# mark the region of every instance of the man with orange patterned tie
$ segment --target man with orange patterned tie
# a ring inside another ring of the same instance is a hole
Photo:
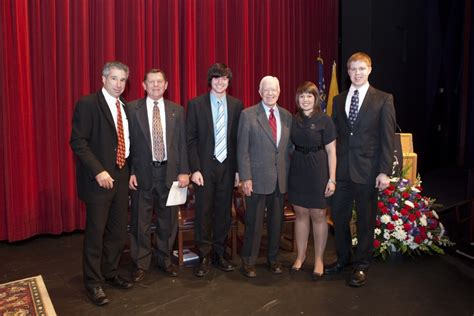
[[[122,249],[125,241],[128,209],[128,191],[129,169],[127,162],[130,147],[128,123],[126,110],[124,102],[120,97],[125,88],[129,73],[128,67],[122,63],[117,61],[105,63],[102,73],[103,88],[96,93],[83,97],[77,102],[73,116],[70,145],[77,158],[76,170],[77,184],[79,198],[86,203],[86,224],[83,249],[83,277],[88,296],[94,304],[99,306],[110,303],[102,288],[104,281],[114,287],[124,289],[132,288],[133,284],[119,276],[117,270]]]
[[[165,206],[173,181],[178,181],[179,187],[186,187],[189,182],[189,171],[185,137],[184,110],[182,106],[163,98],[168,85],[165,73],[159,69],[151,69],[146,73],[142,84],[147,96],[132,102],[128,104],[129,114],[131,149],[131,175],[128,187],[132,190],[131,219],[131,234],[130,249],[133,266],[132,278],[135,283],[143,280],[148,269],[153,255],[158,268],[171,277],[177,277],[179,268],[171,262],[171,252],[173,248],[177,231],[178,219],[178,206]],[[156,232],[154,236],[156,250],[152,251],[150,239],[152,215],[155,214]]]

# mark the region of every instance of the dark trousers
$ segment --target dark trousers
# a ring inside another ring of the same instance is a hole
[[[83,246],[83,277],[86,288],[91,289],[95,287],[100,286],[105,278],[112,278],[116,276],[119,262],[126,236],[126,229],[128,213],[128,190],[129,168],[126,166],[119,171],[119,179],[115,178],[113,189],[106,189],[100,188],[96,182],[91,182],[91,186],[97,186],[92,190],[96,191],[94,198],[86,202],[86,223]]]
[[[374,233],[376,216],[378,191],[374,188],[374,184],[359,184],[352,182],[342,181],[338,181],[336,191],[333,198],[331,212],[334,222],[335,235],[338,261],[342,263],[348,263],[351,257],[352,241],[350,227],[353,205],[356,213],[357,237],[358,241],[356,253],[353,259],[354,268],[364,270],[368,269],[372,260]]]
[[[195,239],[196,247],[201,258],[208,256],[213,249],[215,255],[223,256],[226,248],[225,243],[231,224],[231,208],[232,196],[235,173],[229,170],[227,160],[220,164],[216,159],[211,169],[207,174],[203,174],[204,182],[204,186],[199,186],[195,185]]]
[[[258,194],[252,193],[250,197],[245,197],[246,206],[245,215],[245,227],[244,240],[241,252],[242,261],[246,264],[251,265],[255,265],[257,260],[261,241],[264,220],[266,212],[268,243],[267,261],[269,264],[276,261],[279,249],[280,241],[280,237],[283,220],[284,199],[284,195],[278,191],[278,182],[275,191],[271,194]]]
[[[165,184],[166,174],[166,165],[158,166],[152,168],[152,186],[149,190],[139,189],[132,194],[132,207],[131,230],[130,248],[132,260],[136,268],[140,268],[145,270],[149,269],[152,257],[151,234],[151,225],[153,221],[153,214],[155,214],[155,219],[156,231],[154,235],[156,248],[155,253],[155,258],[159,266],[166,267],[171,264],[171,253],[173,249],[177,231],[178,206],[166,207],[166,202],[168,197],[169,191]],[[138,178],[138,188],[140,188],[140,181]]]

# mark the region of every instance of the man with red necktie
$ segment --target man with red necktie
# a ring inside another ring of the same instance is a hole
[[[128,191],[129,169],[127,162],[130,146],[127,116],[124,102],[120,97],[125,88],[129,73],[128,67],[121,62],[113,61],[105,64],[102,73],[103,88],[96,93],[83,97],[77,102],[73,116],[70,145],[77,158],[76,170],[77,184],[79,198],[86,203],[86,224],[83,249],[83,276],[87,294],[93,303],[100,306],[110,302],[103,290],[104,282],[116,288],[125,289],[131,288],[133,284],[119,276],[117,271],[121,253],[125,242],[128,208]]]
[[[271,76],[266,76],[260,82],[259,91],[262,101],[257,104],[242,111],[239,123],[237,147],[238,168],[246,203],[245,220],[245,232],[241,255],[243,266],[242,271],[245,276],[252,278],[256,276],[255,266],[258,255],[263,227],[263,223],[266,211],[268,238],[267,265],[273,274],[282,274],[282,265],[277,260],[283,216],[284,200],[284,195],[287,191],[287,177],[289,166],[289,154],[291,146],[290,137],[290,129],[292,122],[292,117],[289,112],[277,104],[280,88],[278,78]]]

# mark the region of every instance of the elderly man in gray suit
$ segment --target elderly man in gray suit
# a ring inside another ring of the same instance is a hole
[[[263,100],[242,112],[239,123],[237,147],[238,168],[246,203],[245,220],[245,235],[241,253],[244,275],[251,278],[256,277],[255,265],[257,260],[260,244],[265,211],[267,215],[268,247],[267,262],[272,273],[277,274],[282,273],[282,265],[277,260],[283,216],[284,196],[287,190],[287,177],[289,165],[289,152],[291,147],[290,138],[290,131],[292,116],[288,111],[277,105],[280,89],[278,78],[271,76],[266,76],[260,81],[259,92]]]

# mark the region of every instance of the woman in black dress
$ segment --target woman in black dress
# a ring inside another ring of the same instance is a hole
[[[328,230],[326,215],[327,202],[326,198],[334,194],[336,186],[335,178],[336,162],[336,132],[332,119],[321,111],[319,91],[313,82],[305,82],[297,88],[296,97],[296,102],[298,110],[294,117],[291,132],[291,139],[295,147],[290,166],[288,195],[289,201],[293,205],[296,215],[295,229],[296,233],[297,257],[291,269],[294,272],[300,270],[306,258],[306,252],[310,227],[310,222],[312,223],[315,253],[315,259],[312,279],[316,280],[322,276],[324,271],[323,256],[326,245]]]

